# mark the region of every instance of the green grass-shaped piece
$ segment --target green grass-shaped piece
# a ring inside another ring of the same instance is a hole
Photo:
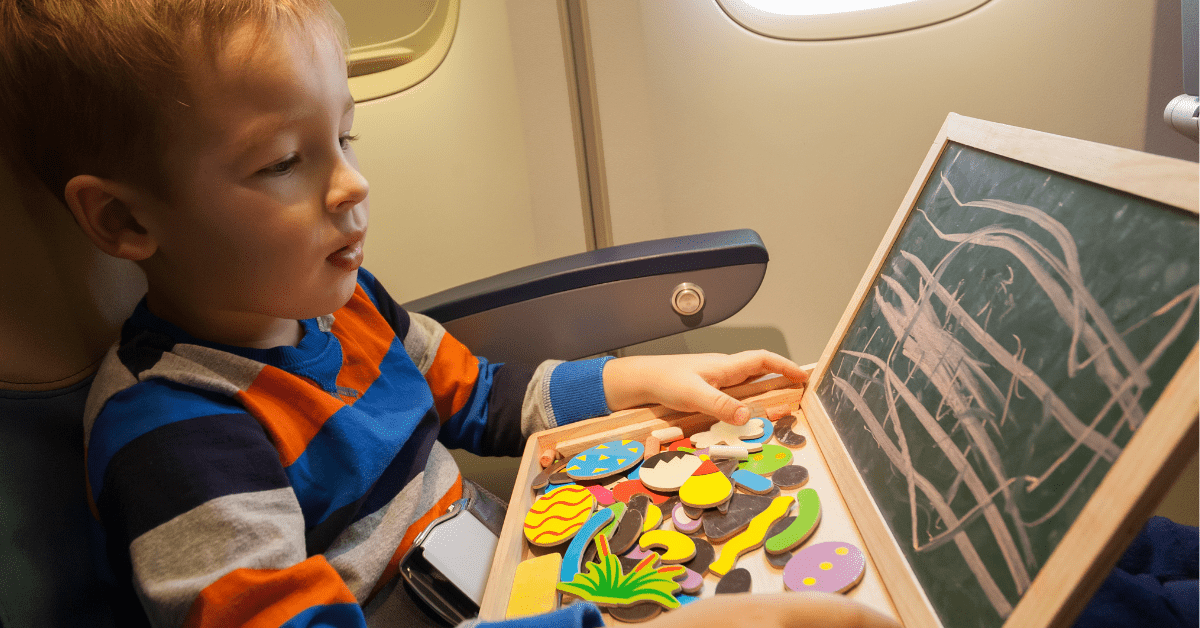
[[[627,605],[643,601],[653,601],[668,609],[678,608],[681,603],[673,596],[680,586],[673,580],[684,572],[681,565],[670,565],[656,569],[652,566],[657,560],[657,556],[652,554],[639,562],[629,574],[624,574],[618,558],[612,554],[606,538],[598,535],[595,540],[597,547],[597,563],[588,563],[586,573],[577,573],[571,581],[557,584],[557,589],[598,604]]]

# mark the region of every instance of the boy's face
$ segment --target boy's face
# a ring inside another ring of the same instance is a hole
[[[215,63],[193,62],[189,76],[193,97],[177,124],[164,158],[170,186],[169,202],[160,202],[138,219],[157,241],[155,253],[142,264],[151,282],[150,306],[168,318],[220,316],[252,325],[275,319],[303,319],[329,313],[345,304],[353,293],[368,219],[367,182],[360,174],[350,142],[354,110],[341,49],[334,38],[318,34],[282,32],[268,35],[247,55],[253,35],[247,28],[236,31]]]

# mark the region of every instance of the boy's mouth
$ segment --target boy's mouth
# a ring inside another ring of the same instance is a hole
[[[349,244],[330,254],[326,259],[334,266],[347,271],[352,271],[356,270],[361,266],[363,259],[363,238],[360,234]]]

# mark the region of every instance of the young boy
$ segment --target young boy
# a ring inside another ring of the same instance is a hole
[[[3,146],[63,200],[89,238],[105,253],[139,263],[149,288],[95,377],[85,416],[88,486],[94,512],[104,526],[109,567],[125,597],[117,602],[121,625],[196,626],[413,626],[431,623],[396,584],[397,564],[419,532],[463,494],[462,480],[445,447],[463,447],[483,454],[516,454],[532,432],[643,403],[660,403],[742,424],[748,410],[717,389],[770,371],[803,380],[798,366],[772,353],[621,358],[535,365],[495,365],[473,356],[431,319],[403,311],[362,265],[368,185],[359,173],[351,146],[354,103],[347,89],[342,22],[322,0],[0,0]],[[860,607],[835,599],[779,596],[704,602],[657,619],[661,626],[740,623],[755,614],[776,625],[855,625],[882,621]],[[579,604],[518,625],[598,625],[595,606]]]

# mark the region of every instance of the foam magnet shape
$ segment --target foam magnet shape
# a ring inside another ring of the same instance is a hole
[[[643,534],[638,543],[639,549],[646,551],[657,548],[664,548],[666,551],[660,555],[662,562],[666,564],[673,564],[685,562],[695,557],[697,549],[695,541],[689,537],[677,531],[671,530],[653,530]]]
[[[506,613],[506,619],[542,614],[554,610],[557,605],[557,592],[556,587],[558,574],[561,568],[562,556],[557,553],[550,553],[539,557],[531,558],[521,562],[514,571],[512,589]]]
[[[767,538],[765,544],[765,548],[768,553],[778,554],[792,550],[802,544],[813,532],[819,524],[821,517],[821,509],[820,502],[817,492],[811,488],[803,488],[796,494],[795,499],[798,507],[795,520],[784,530]]]
[[[760,452],[752,453],[747,460],[739,464],[739,468],[754,472],[760,475],[766,476],[781,468],[790,464],[793,460],[793,456],[790,450],[784,447],[776,445],[765,445]]]
[[[716,595],[747,593],[751,591],[752,585],[752,578],[750,572],[744,568],[737,568],[724,575],[717,584],[715,591]]]
[[[620,481],[612,489],[613,496],[618,501],[628,503],[633,496],[640,494],[646,495],[652,503],[661,504],[667,500],[669,496],[652,490],[647,487],[638,479]]]
[[[775,485],[772,480],[747,470],[739,469],[733,472],[731,479],[733,483],[749,492],[756,494],[765,494],[771,492]]]
[[[646,460],[641,469],[639,479],[647,487],[660,492],[674,492],[678,490],[701,464],[702,460],[694,455],[679,451],[666,451],[653,456]]]
[[[621,606],[613,606],[608,608],[608,612],[612,618],[624,623],[641,623],[657,617],[663,610],[662,606],[653,602],[647,602],[638,603],[627,607]]]
[[[709,508],[725,502],[733,493],[733,484],[712,462],[705,460],[684,483],[679,490],[680,501],[689,506],[696,508]]]
[[[544,488],[549,482],[550,477],[559,472],[570,461],[567,459],[562,459],[555,462],[541,472],[536,476],[531,484],[532,490],[538,490]]]
[[[709,565],[709,571],[718,575],[724,575],[733,569],[738,558],[742,555],[762,545],[770,527],[774,522],[788,514],[792,504],[795,500],[790,496],[781,496],[774,499],[767,509],[752,519],[746,530],[731,539],[724,545],[718,559]]]
[[[757,439],[764,434],[764,420],[759,418],[751,418],[745,425],[737,426],[720,421],[711,426],[708,431],[695,434],[691,437],[691,442],[698,448],[702,449],[717,445],[723,445],[746,447],[748,451],[757,451],[761,448],[761,444],[748,441],[743,439]]]
[[[615,533],[609,537],[612,551],[619,554],[624,552],[633,547],[642,534],[644,522],[642,512],[635,509],[627,509]]]
[[[605,508],[597,511],[588,519],[575,535],[563,556],[563,561],[560,568],[559,577],[560,582],[570,582],[580,570],[583,558],[583,553],[602,528],[608,525],[612,521],[614,514],[612,510]],[[607,539],[600,537],[607,549]]]
[[[702,522],[700,519],[692,519],[688,516],[682,503],[677,503],[672,513],[672,523],[677,531],[687,534],[693,533],[700,529]]]
[[[703,574],[707,571],[708,567],[716,557],[716,552],[712,544],[702,538],[694,539],[696,546],[696,556],[690,560],[682,564],[687,568],[697,572]]]
[[[762,496],[737,493],[730,499],[728,512],[723,514],[718,511],[711,510],[703,513],[702,518],[705,535],[714,542],[721,542],[746,528],[754,517],[766,510],[772,502],[772,498]]]
[[[643,532],[645,532],[657,529],[663,520],[663,511],[658,505],[651,503],[647,505],[646,512],[643,523]]]
[[[613,504],[617,501],[610,490],[600,485],[588,485],[586,487],[594,496],[598,505],[603,506],[608,506]]]
[[[825,542],[808,547],[795,554],[784,568],[783,578],[785,586],[790,590],[799,592],[816,591],[832,593],[844,592],[860,582],[865,571],[865,557],[862,551],[854,545],[842,542]]]
[[[542,496],[533,503],[524,520],[524,533],[529,542],[535,545],[550,547],[571,539],[591,517],[594,508],[595,500],[591,492],[585,488],[577,485],[568,485]]]
[[[794,431],[794,426],[797,421],[796,416],[788,416],[780,419],[775,423],[774,432],[774,437],[780,444],[790,448],[801,448],[806,442],[806,437]]]
[[[704,581],[702,575],[692,570],[685,567],[681,575],[676,578],[680,583],[682,591],[689,594],[694,594],[700,591],[703,586]]]
[[[788,489],[797,488],[808,482],[809,476],[809,471],[804,467],[799,465],[791,464],[777,470],[772,474],[771,481],[777,486],[782,489]]]
[[[583,600],[606,606],[630,606],[647,600],[668,608],[677,608],[680,604],[673,594],[679,590],[679,586],[674,580],[683,568],[676,565],[670,565],[656,569],[653,564],[658,560],[656,556],[648,556],[638,563],[629,573],[625,573],[618,558],[612,553],[606,539],[597,536],[596,542],[599,559],[597,563],[589,563],[586,574],[576,573],[570,582],[560,582],[557,586],[558,590],[577,596]]]
[[[644,449],[642,443],[634,440],[615,440],[597,445],[574,456],[563,470],[574,480],[585,480],[603,478],[629,469],[641,462]]]

